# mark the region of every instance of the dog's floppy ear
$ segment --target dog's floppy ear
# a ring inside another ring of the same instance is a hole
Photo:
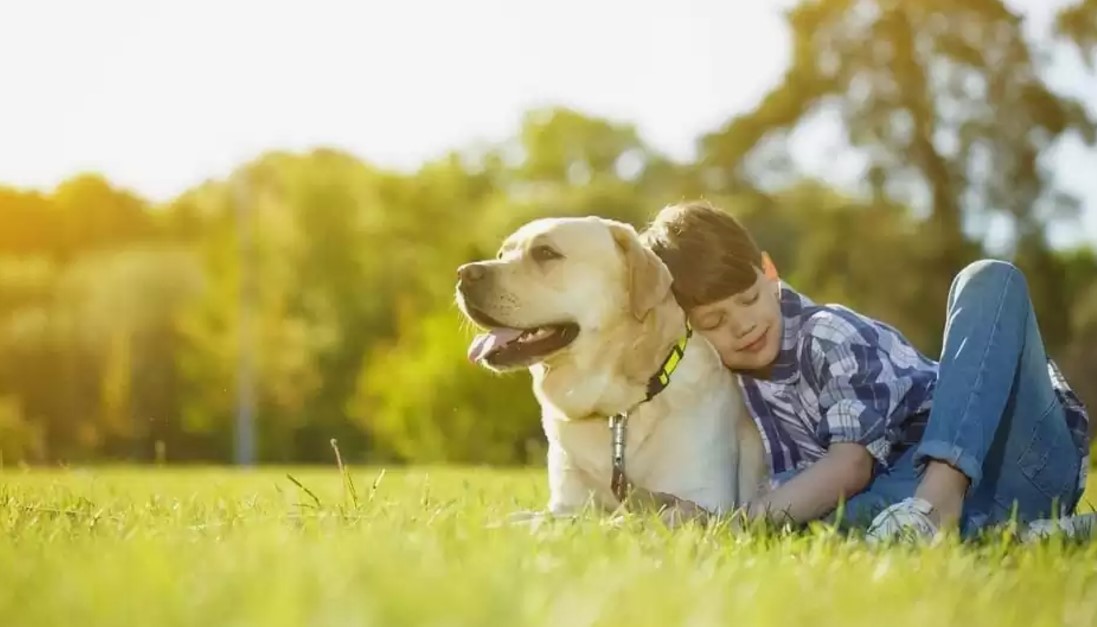
[[[634,227],[626,223],[610,221],[610,228],[614,241],[625,257],[629,279],[629,293],[631,310],[637,320],[643,320],[647,313],[666,298],[671,288],[672,276],[665,265],[656,254],[642,244]]]

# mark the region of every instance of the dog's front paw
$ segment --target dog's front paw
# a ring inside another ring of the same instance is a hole
[[[710,520],[711,514],[706,510],[695,503],[684,500],[678,500],[676,503],[668,507],[664,507],[659,513],[660,520],[670,529],[675,529],[691,523],[705,524]]]
[[[646,511],[655,513],[664,524],[673,529],[690,522],[706,523],[711,515],[709,511],[692,501],[668,493],[652,491],[634,485],[631,493],[628,505],[630,510],[641,512]]]

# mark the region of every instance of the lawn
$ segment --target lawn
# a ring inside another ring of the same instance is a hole
[[[1097,542],[1079,546],[1058,542],[1020,547],[1003,540],[968,546],[875,549],[821,530],[802,534],[736,535],[693,528],[670,532],[651,524],[615,529],[590,521],[554,524],[533,532],[520,528],[489,528],[488,524],[514,510],[539,507],[546,493],[541,472],[437,468],[391,470],[373,487],[379,470],[354,468],[355,496],[346,491],[340,473],[326,469],[117,469],[0,472],[0,625],[6,627],[57,626],[256,626],[415,625],[660,625],[918,625],[1097,625]],[[287,478],[289,472],[308,492]]]

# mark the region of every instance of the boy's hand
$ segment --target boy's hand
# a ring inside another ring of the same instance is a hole
[[[860,492],[871,482],[874,459],[863,445],[852,443],[837,443],[832,445],[824,457],[788,482],[778,488],[763,495],[747,507],[747,518],[767,518],[776,523],[802,523],[823,517],[834,509],[842,499],[847,499]],[[658,511],[662,519],[670,526],[677,526],[689,521],[708,522],[712,515],[693,502],[666,493],[654,492],[633,486],[628,502],[628,509]]]

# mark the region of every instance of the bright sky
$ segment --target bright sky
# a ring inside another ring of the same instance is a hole
[[[690,158],[696,137],[753,105],[778,79],[787,62],[787,35],[777,9],[788,1],[708,0],[556,0],[552,3],[512,0],[314,0],[295,2],[280,0],[9,0],[0,9],[0,184],[48,189],[78,171],[95,171],[154,200],[164,200],[208,178],[223,176],[241,162],[267,150],[338,146],[378,165],[405,168],[480,139],[495,140],[512,135],[524,110],[551,102],[634,123],[648,142],[677,158]],[[1097,175],[1097,152],[1072,143],[1052,163],[1067,186],[1086,195],[1084,229],[1065,223],[1056,230],[1056,240],[1097,239]],[[842,173],[830,171],[832,151],[807,140],[795,150],[809,170],[841,180]],[[1093,89],[1084,74],[1069,68],[1054,77],[1065,90]],[[1038,7],[1044,16],[1061,1],[1015,0],[1010,4]]]

